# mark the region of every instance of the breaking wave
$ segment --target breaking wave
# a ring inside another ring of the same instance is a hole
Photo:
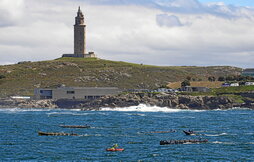
[[[187,111],[194,112],[202,112],[207,110],[190,110],[176,109],[164,107],[152,106],[148,106],[144,104],[141,104],[137,106],[133,106],[121,108],[102,108],[101,111],[115,111],[132,112],[162,112],[171,113]]]

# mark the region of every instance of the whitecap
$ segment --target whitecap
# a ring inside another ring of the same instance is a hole
[[[227,133],[223,133],[219,134],[203,134],[206,136],[220,136],[227,135]]]
[[[102,134],[93,134],[95,135],[89,134],[81,134],[78,136],[85,137],[96,136],[100,137],[98,136],[102,136]]]
[[[229,145],[235,144],[237,143],[231,142],[223,142],[219,141],[215,141],[210,143],[218,144],[222,144]]]
[[[211,143],[217,144],[221,144],[224,143],[219,141],[215,141]]]
[[[47,113],[47,115],[72,115],[74,113],[70,112],[49,112],[51,113]]]
[[[27,112],[35,112],[48,111],[52,111],[52,109],[50,109],[44,108],[46,109],[42,108],[3,108],[5,109],[0,109],[0,112],[7,113],[12,113]]]
[[[253,135],[254,133],[252,132],[248,133],[244,133],[248,135]]]
[[[190,116],[184,116],[182,117],[178,117],[176,118],[189,119],[194,119],[196,117]]]
[[[135,116],[147,116],[144,114],[132,113],[126,113],[126,115]]]
[[[48,116],[55,115],[70,115],[79,116],[88,115],[91,113],[83,112],[83,113],[79,111],[73,110],[75,111],[70,110],[72,111],[67,110],[69,111],[61,110],[63,111],[51,112],[47,113]]]
[[[253,110],[249,108],[235,107],[231,107],[233,108],[221,109],[215,109],[212,111],[226,111],[239,110]]]

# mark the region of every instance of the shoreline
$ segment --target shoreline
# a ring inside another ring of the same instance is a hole
[[[108,107],[104,107],[98,110],[86,110],[79,108],[51,108],[43,107],[45,108],[39,107],[32,107],[28,108],[22,107],[1,107],[0,105],[0,111],[3,110],[15,110],[13,109],[22,110],[50,110],[62,110],[79,111],[111,111],[136,112],[134,111],[141,112],[163,112],[163,108],[165,110],[185,111],[219,111],[236,110],[254,110],[253,108],[241,107],[235,107],[223,109],[210,109],[212,110],[206,109],[180,109],[164,107],[155,107],[157,106],[142,105],[142,104],[137,106],[138,108],[131,110],[129,109],[134,106],[126,107],[119,108],[121,107],[112,108]],[[154,108],[155,111],[152,110],[144,111],[144,109],[138,109],[139,107]]]
[[[124,108],[132,106],[137,106],[142,104],[148,106],[152,107],[154,106],[172,109],[191,110],[214,110],[216,109],[223,110],[235,108],[248,108],[254,111],[254,103],[236,103],[232,98],[225,96],[199,96],[181,95],[173,93],[168,94],[164,93],[153,94],[151,93],[130,93],[126,94],[121,94],[117,95],[105,96],[95,100],[70,100],[66,99],[56,100],[26,100],[4,99],[0,99],[0,109],[11,108],[33,108],[66,109],[76,109],[86,111],[97,111],[102,109],[100,108]]]

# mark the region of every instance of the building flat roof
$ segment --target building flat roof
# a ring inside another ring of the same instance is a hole
[[[37,88],[40,89],[46,90],[59,89],[85,89],[89,90],[94,89],[120,89],[116,87],[58,87],[56,88]]]
[[[56,89],[119,89],[116,87],[59,87]]]
[[[254,72],[254,68],[247,68],[249,69],[244,69],[243,72]]]

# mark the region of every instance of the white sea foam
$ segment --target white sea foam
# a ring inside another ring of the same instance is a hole
[[[225,142],[215,141],[211,143],[218,144],[231,145],[237,144],[234,142]]]
[[[249,108],[248,108],[234,107],[233,108],[223,109],[215,109],[212,111],[223,111],[236,110],[253,110]]]
[[[0,112],[10,113],[25,112],[33,112],[46,111],[50,111],[53,109],[49,109],[37,108],[3,108],[5,109],[0,109]]]
[[[70,111],[71,112],[53,112],[47,113],[48,116],[55,115],[70,115],[79,116],[83,116],[84,115],[85,116],[90,114],[88,113],[78,113]]]
[[[190,116],[184,116],[182,117],[178,117],[176,118],[189,119],[194,119],[196,117]]]
[[[248,133],[246,133],[244,134],[250,135],[254,135],[254,133],[252,132]]]
[[[161,112],[172,113],[186,111],[197,112],[201,112],[206,110],[187,110],[179,109],[175,109],[164,107],[153,106],[149,106],[142,104],[141,104],[137,106],[133,106],[121,108],[102,108],[101,111],[115,111],[132,112]]]
[[[215,141],[211,143],[217,144],[221,144],[224,143],[219,141]]]
[[[250,143],[246,143],[249,144],[254,144],[254,142],[248,142]]]
[[[227,133],[223,133],[219,134],[203,134],[206,136],[220,136],[227,135]]]
[[[134,116],[147,116],[144,114],[132,113],[126,113],[127,115]]]

